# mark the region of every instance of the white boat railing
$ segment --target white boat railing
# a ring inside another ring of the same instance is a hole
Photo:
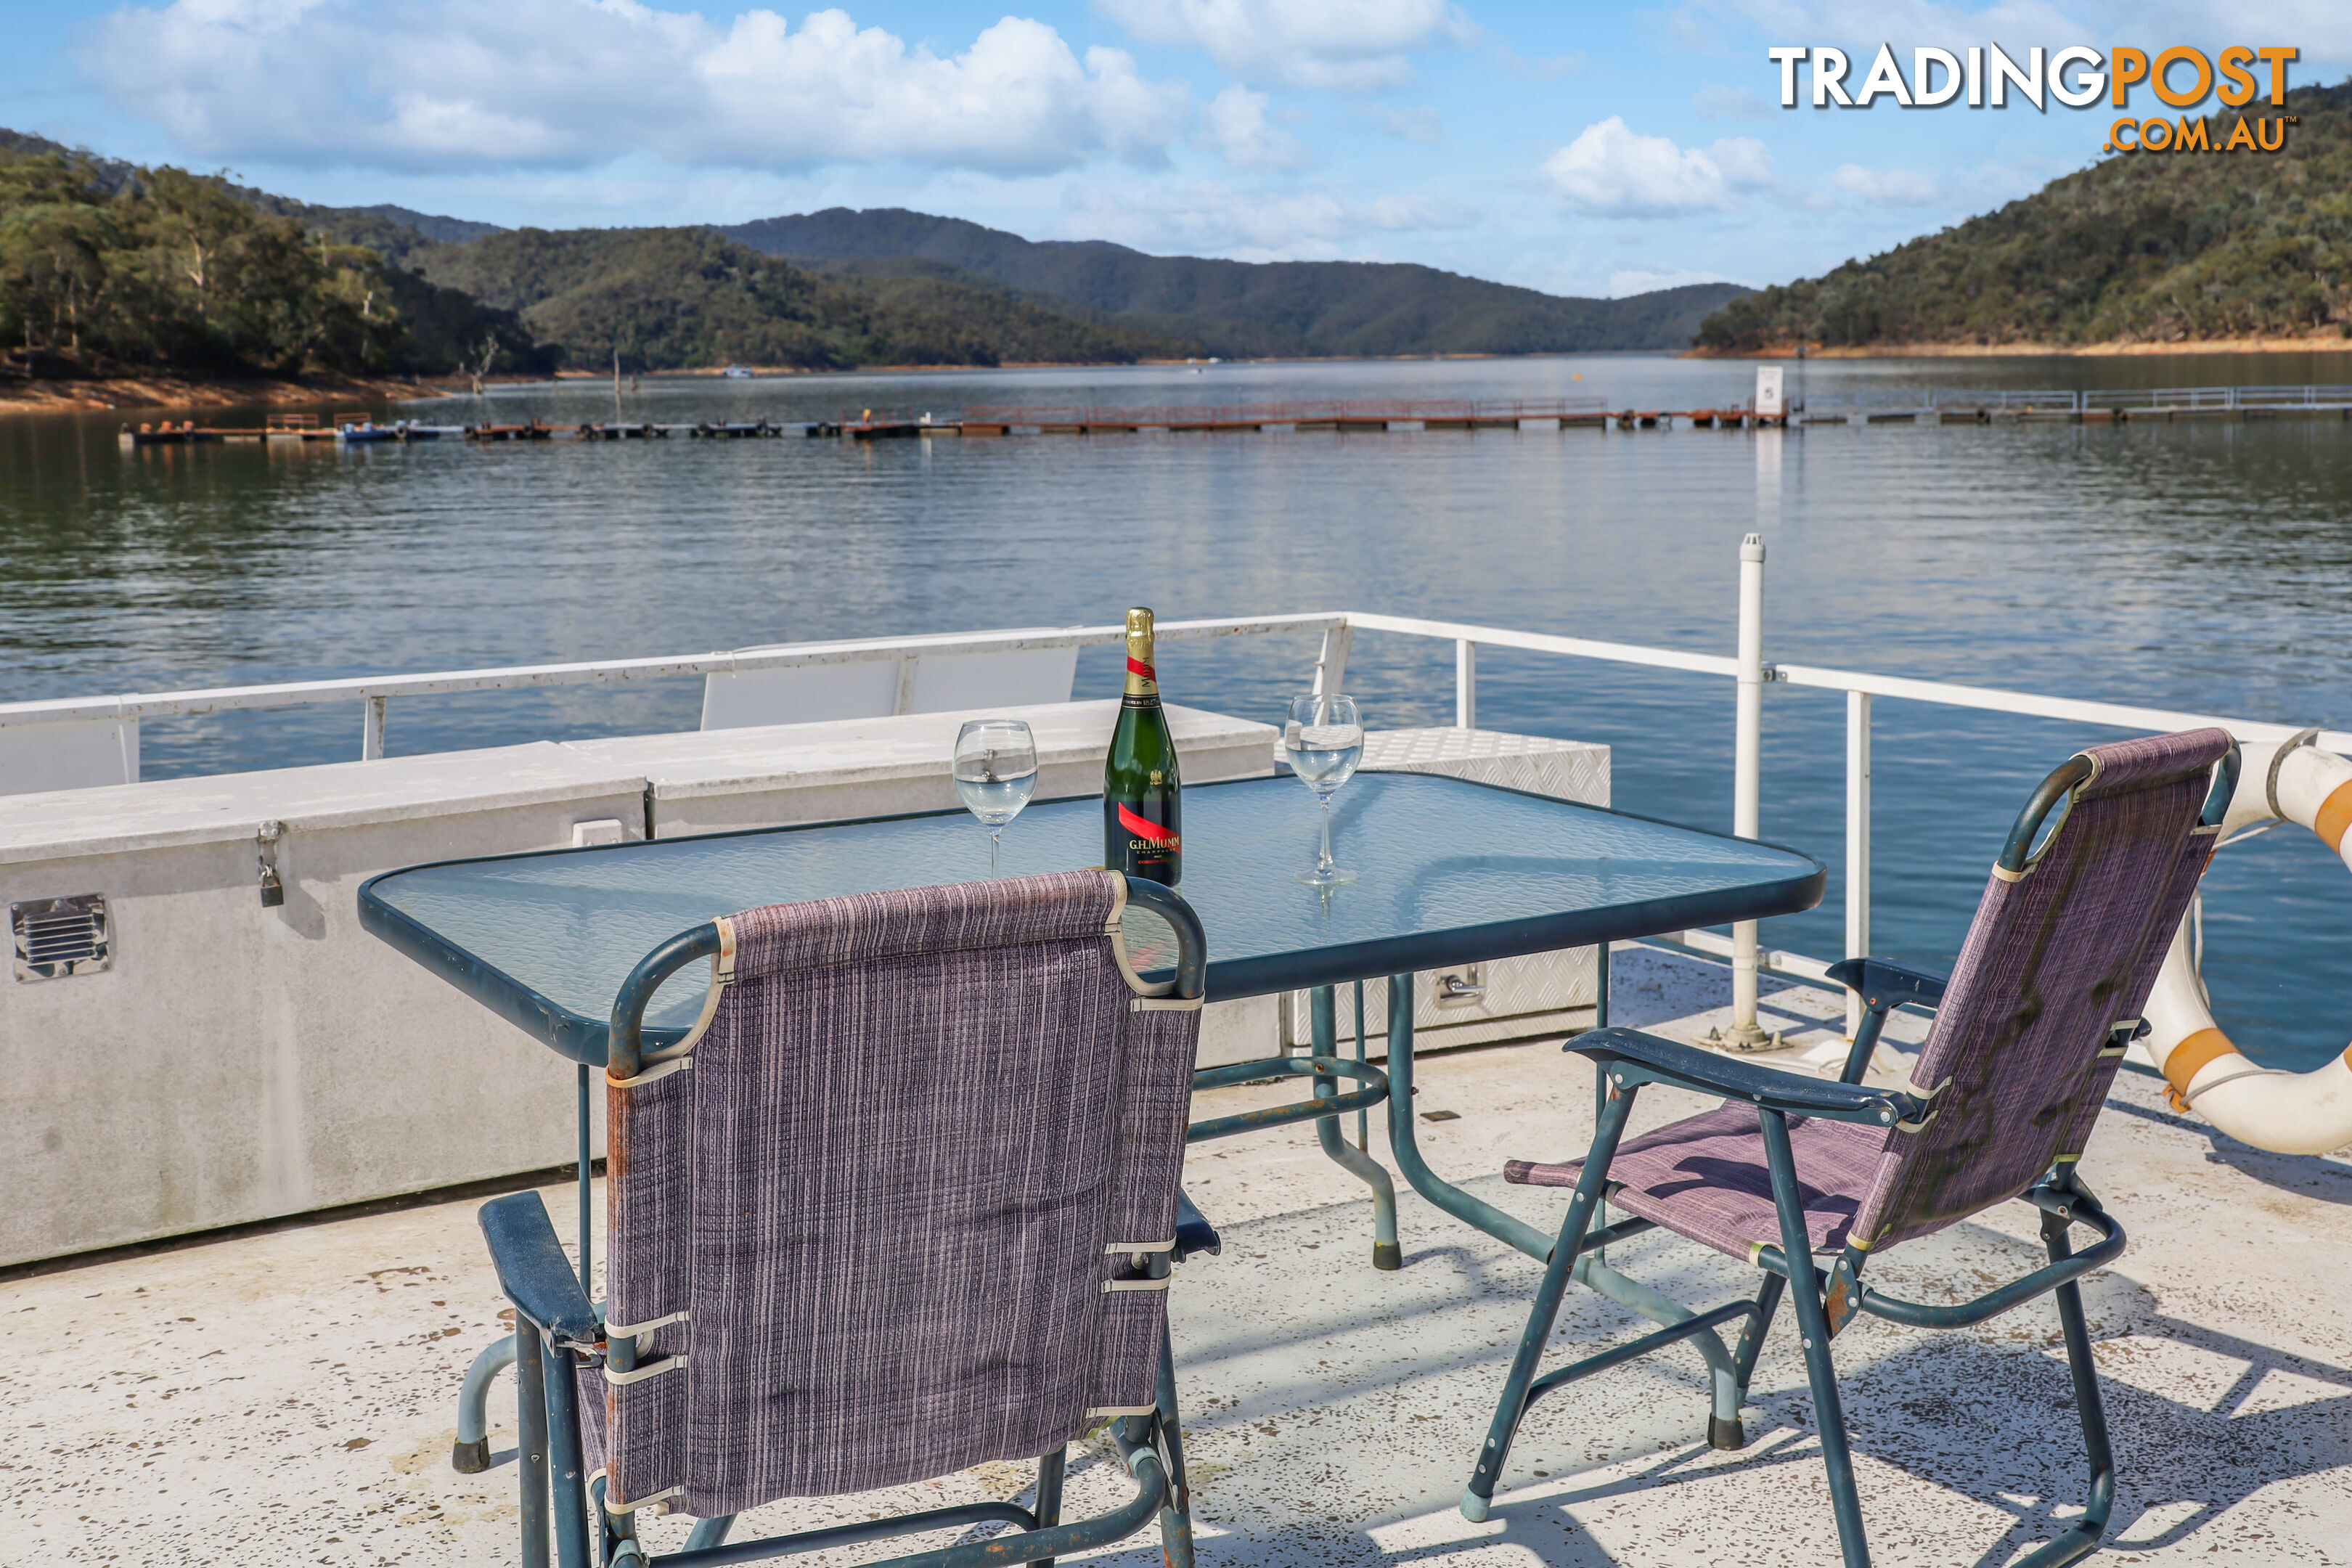
[[[613,683],[866,662],[909,655],[947,655],[1114,645],[1124,639],[1124,627],[1113,626],[1019,632],[980,632],[805,643],[751,651],[496,668],[399,676],[373,676],[239,687],[0,703],[0,727],[189,716],[221,710],[289,708],[353,701],[364,703],[361,758],[381,757],[388,705],[392,699],[585,684]],[[1156,635],[1171,641],[1322,630],[1343,624],[1345,616],[1328,614],[1161,622]]]
[[[1456,725],[1475,728],[1477,650],[1496,647],[1735,679],[1741,688],[1740,710],[1752,716],[1763,687],[1773,683],[1844,692],[1846,700],[1844,837],[1844,956],[1867,956],[1871,947],[1872,703],[1881,698],[2148,732],[2218,725],[2244,742],[2284,741],[2302,731],[2300,724],[2063,697],[1766,660],[1761,658],[1761,547],[1743,564],[1741,657],[1729,657],[1462,623],[1358,611],[1161,621],[1157,635],[1170,641],[1321,632],[1314,681],[1319,690],[1341,688],[1353,636],[1363,631],[1451,642],[1454,650]],[[619,682],[865,661],[895,657],[1118,645],[1124,627],[1106,625],[1036,632],[963,633],[800,644],[747,653],[729,652],[17,702],[0,704],[0,728],[106,720],[121,721],[353,701],[364,704],[362,756],[381,757],[386,707],[392,699],[555,686]],[[1760,967],[1811,979],[1822,978],[1823,960],[1757,948],[1751,924],[1728,940],[1704,931],[1675,933],[1685,944],[1734,958],[1736,973]],[[1750,717],[1735,753],[1735,824],[1753,834],[1761,781]],[[2352,756],[2352,732],[2323,730],[2315,740],[2322,749]],[[1753,989],[1744,986],[1734,1025],[1753,1025]]]

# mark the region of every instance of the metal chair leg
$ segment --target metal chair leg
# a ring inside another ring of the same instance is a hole
[[[2100,1545],[2112,1510],[2115,1492],[2115,1465],[2077,1282],[2069,1279],[2054,1289],[2078,1415],[2090,1464],[2090,1494],[2084,1513],[2052,1541],[2020,1561],[2016,1568],[2057,1568],[2092,1554]],[[2067,1220],[2044,1212],[2042,1226],[2046,1249],[2053,1262],[2072,1256]]]
[[[1049,1529],[1060,1523],[1066,1450],[1064,1447],[1039,1458],[1036,1499],[1033,1511],[1039,1530]],[[1026,1568],[1055,1568],[1055,1559],[1048,1557],[1033,1561]]]
[[[530,1341],[534,1353],[517,1356],[519,1480],[520,1491],[520,1562],[523,1568],[549,1568],[549,1452],[547,1409],[542,1363],[536,1352],[537,1328],[518,1317],[516,1339]]]
[[[1780,1275],[1767,1273],[1756,1299],[1756,1311],[1744,1327],[1735,1348],[1734,1364],[1737,1387],[1744,1404],[1754,1369],[1771,1322],[1785,1292],[1787,1282]]]
[[[576,1382],[570,1352],[543,1343],[540,1345],[545,1394],[551,1499],[552,1531],[562,1568],[593,1568],[589,1542],[589,1518]]]
[[[1156,1395],[1159,1431],[1169,1468],[1169,1498],[1160,1515],[1165,1568],[1193,1568],[1194,1560],[1189,1491],[1177,1404],[1171,1335],[1163,1318],[1160,1362]]]
[[[459,1398],[457,1434],[451,1455],[452,1468],[462,1474],[479,1474],[490,1468],[487,1402],[489,1390],[498,1373],[515,1363],[515,1337],[510,1334],[486,1347],[475,1359],[466,1374]]]
[[[1315,1119],[1318,1141],[1327,1156],[1370,1186],[1375,1210],[1374,1269],[1389,1271],[1402,1268],[1393,1182],[1387,1169],[1347,1142],[1336,1115]],[[1310,994],[1312,1049],[1319,1057],[1335,1057],[1337,1048],[1334,990],[1328,986],[1315,988]],[[1318,1076],[1312,1079],[1314,1096],[1319,1099],[1338,1094],[1337,1079]]]
[[[726,1515],[698,1521],[689,1534],[685,1549],[689,1551],[722,1545],[737,1516]]]
[[[1811,1272],[1810,1237],[1806,1228],[1785,1116],[1777,1110],[1760,1110],[1759,1118],[1782,1237],[1783,1253],[1792,1274],[1803,1273],[1791,1296],[1802,1339],[1810,1388],[1845,1568],[1868,1568],[1869,1557],[1834,1367],[1825,1310]]]
[[[1528,1390],[1544,1347],[1556,1322],[1588,1226],[1605,1185],[1606,1173],[1627,1120],[1633,1096],[1629,1092],[1612,1091],[1603,1107],[1593,1142],[1550,1257],[1472,1479],[1460,1501],[1460,1511],[1473,1522],[1485,1521],[1517,1426],[1528,1403]]]

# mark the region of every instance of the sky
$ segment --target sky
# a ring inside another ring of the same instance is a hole
[[[1843,50],[1856,89],[1885,45],[1910,83],[1916,48],[2046,48],[2294,47],[2289,84],[2342,80],[2352,68],[2352,0],[2006,0],[1990,7],[1926,0],[1009,0],[987,5],[878,0],[819,10],[756,8],[735,0],[183,0],[121,6],[82,0],[0,0],[0,125],[141,163],[229,171],[245,183],[328,205],[390,204],[514,226],[731,223],[831,206],[903,207],[967,218],[1036,239],[1108,239],[1161,255],[1412,261],[1564,294],[1612,296],[1716,279],[1756,286],[1811,275],[1993,208],[2095,159],[2116,111],[2106,106],[1902,107],[1889,93],[1853,109],[1813,109],[1806,69],[1787,109],[1773,47]],[[2140,88],[2135,111],[2163,111]]]

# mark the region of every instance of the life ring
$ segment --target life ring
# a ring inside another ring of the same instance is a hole
[[[2197,1114],[2232,1137],[2258,1148],[2289,1154],[2322,1154],[2352,1143],[2352,1048],[2319,1068],[2303,1074],[2261,1068],[2247,1058],[2215,1024],[2191,955],[2189,925],[2185,919],[2173,942],[2145,1008],[2150,1031],[2142,1043],[2168,1081],[2174,1108]],[[2284,819],[2310,829],[2352,867],[2352,761],[2309,746],[2310,731],[2286,742],[2245,745],[2240,779],[2220,833],[2221,839],[2264,822]]]

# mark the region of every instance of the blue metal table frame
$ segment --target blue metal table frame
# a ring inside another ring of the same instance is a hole
[[[1419,1156],[1411,1120],[1413,972],[1796,912],[1817,904],[1827,879],[1822,864],[1799,851],[1438,774],[1360,773],[1335,799],[1335,839],[1360,880],[1326,890],[1298,886],[1292,873],[1311,863],[1317,809],[1310,793],[1287,777],[1225,781],[1187,790],[1187,897],[1210,935],[1206,991],[1212,1003],[1298,989],[1314,993],[1311,1053],[1205,1069],[1195,1079],[1204,1089],[1289,1073],[1315,1079],[1315,1100],[1195,1125],[1194,1140],[1315,1119],[1327,1152],[1371,1184],[1383,1214],[1381,1252],[1393,1254],[1393,1220],[1386,1172],[1340,1137],[1337,1116],[1387,1100],[1393,1157],[1412,1185],[1444,1211],[1540,1258],[1550,1239],[1439,1178]],[[957,880],[985,873],[985,837],[964,812],[949,811],[446,862],[383,874],[359,890],[362,924],[583,1068],[604,1065],[615,996],[640,958],[685,929],[757,904]],[[1089,863],[1099,854],[1099,799],[1083,797],[1033,805],[1004,835],[1005,871],[1014,875]],[[1390,979],[1389,1072],[1338,1056],[1332,986],[1375,978]],[[643,1036],[648,1049],[679,1039],[701,1005],[702,986],[680,973],[646,1005]],[[1130,949],[1147,964],[1150,934],[1129,931]],[[1369,1087],[1336,1097],[1339,1076]]]
[[[1601,1021],[1606,1023],[1606,946],[1614,941],[1797,912],[1817,904],[1827,879],[1821,863],[1798,851],[1437,774],[1360,773],[1334,798],[1334,839],[1360,880],[1333,889],[1303,888],[1293,874],[1312,862],[1317,805],[1297,781],[1280,776],[1197,785],[1186,790],[1186,895],[1210,936],[1205,994],[1212,1003],[1300,989],[1311,993],[1311,1051],[1202,1070],[1196,1089],[1293,1075],[1312,1079],[1312,1099],[1194,1124],[1191,1142],[1314,1120],[1324,1152],[1369,1185],[1375,1206],[1374,1267],[1401,1267],[1391,1177],[1365,1148],[1363,1116],[1385,1100],[1392,1157],[1412,1188],[1442,1210],[1540,1260],[1550,1237],[1436,1175],[1418,1151],[1412,1110],[1414,972],[1589,945],[1602,950]],[[961,809],[940,812],[446,862],[379,875],[359,890],[362,925],[579,1065],[580,1274],[589,1278],[589,1068],[604,1066],[616,996],[641,958],[689,927],[758,904],[972,879],[986,874],[985,837]],[[1093,863],[1101,852],[1098,797],[1035,803],[1005,833],[1005,872],[1014,875]],[[1377,978],[1390,981],[1388,1070],[1366,1062],[1359,984],[1355,1058],[1339,1055],[1334,987]],[[679,1039],[698,1010],[704,989],[682,973],[645,1006],[643,1037],[648,1049]],[[479,1399],[501,1363],[494,1346],[469,1375],[455,1459],[466,1470],[488,1464]],[[1130,928],[1129,948],[1147,965],[1151,934]],[[1359,1113],[1357,1142],[1342,1136],[1339,1116]],[[1672,1305],[1627,1300],[1647,1315]]]

